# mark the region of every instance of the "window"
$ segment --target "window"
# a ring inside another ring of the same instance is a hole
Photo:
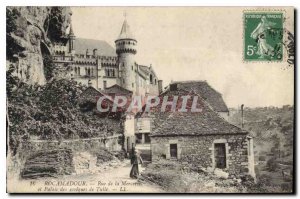
[[[134,88],[134,83],[132,83],[132,88]]]
[[[170,157],[172,158],[176,158],[177,160],[177,144],[170,144]]]
[[[75,73],[77,76],[77,67],[75,67]]]
[[[88,76],[90,76],[90,68],[86,71],[88,71]]]
[[[215,163],[215,167],[221,169],[226,168],[226,150],[225,143],[216,143],[214,146]]]
[[[150,133],[146,133],[144,134],[145,138],[145,143],[150,143],[150,135],[149,137]]]
[[[107,87],[107,82],[105,81],[103,81],[103,88],[106,89]]]
[[[78,66],[78,75],[80,75],[80,68]]]
[[[153,77],[151,73],[150,76],[150,84],[153,84]]]
[[[157,80],[155,78],[155,86],[157,84]]]
[[[177,89],[177,84],[171,84],[170,87],[170,91],[176,91]]]
[[[136,144],[141,144],[142,142],[142,135],[143,134],[139,133],[137,134],[136,135]]]
[[[132,69],[133,71],[133,67],[132,65]]]

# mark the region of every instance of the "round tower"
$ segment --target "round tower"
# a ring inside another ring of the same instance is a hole
[[[136,89],[135,76],[135,55],[137,52],[136,48],[137,46],[137,42],[135,38],[130,31],[130,28],[125,18],[119,37],[115,42],[116,48],[116,52],[118,56],[118,63],[119,69],[121,72],[120,82],[122,87],[135,93]]]

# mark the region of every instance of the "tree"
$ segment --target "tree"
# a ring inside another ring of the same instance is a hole
[[[24,48],[18,44],[12,35],[17,29],[16,21],[19,16],[20,18],[20,13],[15,8],[11,9],[12,8],[7,8],[6,11],[6,52],[6,60],[9,60],[14,62],[17,61],[17,57],[14,55],[16,55],[24,50]]]

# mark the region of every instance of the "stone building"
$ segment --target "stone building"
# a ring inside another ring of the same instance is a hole
[[[118,85],[128,90],[133,92],[133,95],[147,96],[148,95],[158,95],[162,90],[162,81],[159,80],[152,66],[139,65],[135,60],[135,56],[137,52],[137,48],[138,42],[130,30],[130,28],[126,20],[124,20],[119,37],[115,40],[116,50],[105,41],[89,39],[76,38],[71,25],[68,35],[64,36],[59,43],[54,43],[54,50],[53,61],[56,65],[58,69],[69,71],[67,77],[75,80],[83,85],[91,86],[99,90],[104,90],[115,85]]]
[[[122,26],[121,31],[115,42],[116,50],[105,41],[89,39],[76,38],[71,23],[69,33],[61,39],[59,43],[54,43],[54,50],[53,61],[56,65],[58,71],[68,71],[64,78],[72,79],[83,85],[94,88],[95,89],[87,89],[86,93],[93,91],[93,96],[95,100],[98,96],[106,95],[113,96],[118,95],[122,95],[130,98],[136,95],[144,97],[149,96],[157,96],[162,90],[162,80],[159,80],[152,65],[148,66],[138,64],[135,60],[135,56],[137,52],[138,41],[132,33],[126,19],[125,19]],[[124,147],[128,152],[135,144],[135,127],[137,123],[133,114],[127,112],[126,118],[124,121],[124,132],[125,138],[124,143]]]
[[[196,96],[198,97],[197,106],[200,112],[191,112],[191,106],[187,106],[187,112],[179,112],[182,101],[178,100],[176,109],[172,111],[168,108],[166,112],[161,112],[161,104],[152,108],[150,112],[144,112],[137,116],[137,120],[150,120],[149,134],[151,143],[148,149],[151,154],[151,160],[154,162],[163,159],[174,161],[196,167],[206,168],[212,170],[218,168],[228,172],[231,177],[238,176],[242,174],[249,174],[255,177],[254,166],[253,141],[248,132],[227,122],[216,110],[218,102],[212,105],[208,94],[204,100],[205,94],[197,92],[196,89],[192,89],[183,83],[176,83],[170,85],[167,90],[160,95],[160,97],[168,96],[169,102],[173,96],[191,96],[191,99]],[[210,92],[212,88],[209,88],[205,82],[201,82],[198,84],[203,84]],[[194,85],[199,83],[187,83]]]

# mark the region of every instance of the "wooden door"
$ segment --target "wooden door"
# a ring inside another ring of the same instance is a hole
[[[177,144],[170,144],[170,157],[173,158],[177,158]]]

